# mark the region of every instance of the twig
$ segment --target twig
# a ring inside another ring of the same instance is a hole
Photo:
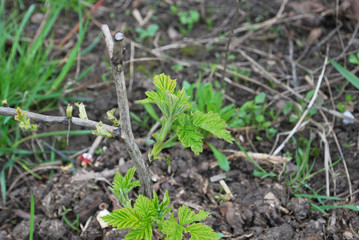
[[[329,172],[329,162],[331,165],[331,158],[330,154],[328,140],[327,142],[326,137],[324,133],[322,133],[318,130],[317,132],[320,137],[321,137],[322,141],[324,144],[324,164],[325,170],[326,188],[326,195],[329,196],[330,196],[330,189]]]
[[[129,94],[131,94],[133,85],[134,77],[134,61],[135,51],[135,47],[133,43],[131,42],[130,59],[130,73],[129,90]]]
[[[223,83],[226,74],[227,66],[228,59],[229,47],[233,34],[235,24],[237,21],[239,13],[239,0],[237,0],[236,3],[236,11],[234,19],[232,23],[231,29],[226,46],[225,56],[225,60],[223,70],[222,81]]]
[[[276,78],[259,64],[252,58],[246,54],[243,50],[239,49],[238,50],[242,56],[252,63],[254,69],[257,69],[260,74],[271,80],[276,84],[284,89],[285,89],[295,96],[304,101],[308,103],[310,101],[301,95],[294,89],[290,87],[285,85]],[[359,120],[355,119],[352,119],[339,112],[324,107],[313,103],[312,105],[316,108],[324,111],[342,119],[347,119],[353,121],[357,123],[359,122]],[[288,99],[288,97],[287,97],[281,93],[278,93],[280,96],[286,98],[284,99]]]
[[[252,158],[260,161],[266,163],[278,164],[282,164],[286,163],[290,161],[290,158],[284,157],[261,153],[255,153],[250,152],[246,153]],[[233,159],[239,158],[239,157],[243,158],[247,158],[246,154],[243,152],[239,151],[235,151],[235,152],[227,157],[228,160]]]
[[[93,179],[97,180],[101,180],[104,178],[106,178],[113,177],[118,170],[119,172],[119,168],[118,167],[110,170],[106,169],[100,172],[88,171],[83,170],[82,172],[78,171],[77,172],[76,174],[71,177],[71,183],[73,183],[77,181],[88,181]],[[107,180],[106,182],[108,182]]]
[[[28,118],[41,122],[48,123],[55,123],[68,124],[68,119],[67,117],[59,116],[52,116],[40,114],[35,113],[22,110],[21,111],[22,113],[27,112],[28,116]],[[72,117],[71,119],[71,123],[75,125],[81,126],[92,129],[96,129],[98,122],[90,120],[78,118],[76,117]],[[0,115],[11,116],[15,116],[17,115],[16,111],[18,111],[14,108],[6,107],[0,107]],[[105,130],[111,133],[115,134],[115,130],[118,128],[105,124],[104,125]]]
[[[322,71],[318,79],[318,82],[315,91],[311,100],[307,106],[301,117],[295,126],[287,137],[279,147],[274,151],[273,155],[278,155],[278,154],[284,147],[289,140],[294,134],[297,130],[303,121],[307,114],[310,108],[311,108],[315,101],[318,95],[318,92],[321,85],[321,83],[323,79],[328,59],[328,53],[329,47],[327,47],[327,51],[323,66]]]
[[[288,59],[291,64],[292,72],[292,84],[294,87],[298,87],[299,86],[298,79],[296,73],[296,64],[294,60],[293,59],[293,51],[294,53],[293,46],[293,42],[291,34],[289,34],[289,54]]]
[[[110,46],[114,47],[113,39],[112,39],[110,31],[107,25],[102,25],[101,28],[104,35],[109,55],[113,63],[112,66],[112,71],[116,86],[117,99],[120,115],[121,129],[125,139],[124,141],[128,152],[136,167],[137,171],[137,175],[141,183],[141,192],[146,196],[152,199],[152,185],[150,179],[150,174],[148,168],[146,167],[144,159],[136,143],[132,132],[126,88],[125,82],[124,73],[121,66],[118,65],[124,60],[120,57],[122,49],[112,48]],[[118,32],[115,35],[116,39],[115,42],[118,46],[122,44],[123,39],[117,38]],[[115,63],[114,60],[119,61]]]

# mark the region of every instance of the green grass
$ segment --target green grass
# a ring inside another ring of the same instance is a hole
[[[66,1],[53,1],[47,6],[46,10],[49,14],[41,33],[35,38],[31,39],[28,35],[28,30],[30,27],[30,18],[36,12],[41,11],[42,5],[33,4],[28,7],[22,12],[18,8],[14,7],[10,10],[5,8],[5,0],[1,0],[0,7],[0,100],[6,99],[10,107],[20,107],[21,109],[34,111],[39,113],[58,108],[56,106],[59,100],[67,101],[61,98],[63,91],[62,85],[67,75],[76,63],[76,58],[84,38],[90,17],[84,25],[81,20],[83,15],[79,4],[78,13],[80,25],[78,39],[76,45],[71,49],[66,62],[63,66],[59,66],[60,59],[52,59],[50,55],[53,48],[54,25],[64,7]],[[17,163],[26,170],[29,171],[28,164],[24,158],[29,155],[25,150],[17,149],[18,145],[23,142],[34,137],[34,136],[22,139],[19,129],[16,122],[13,117],[7,116],[0,116],[0,163],[2,166],[0,177],[1,190],[4,206],[6,202],[6,169],[11,172],[13,165]],[[79,77],[83,78],[91,69],[89,68]],[[85,51],[89,51],[95,46],[89,46]]]
[[[359,89],[359,78],[353,74],[348,70],[344,67],[339,64],[333,60],[331,59],[329,59],[329,61],[343,77],[349,81],[352,85],[358,89]]]

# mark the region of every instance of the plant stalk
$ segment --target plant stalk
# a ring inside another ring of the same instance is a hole
[[[157,159],[158,154],[161,152],[165,145],[164,143],[165,139],[167,136],[172,124],[172,120],[170,119],[164,119],[164,124],[159,135],[158,139],[155,144],[149,156],[149,158],[151,161]]]
[[[145,161],[136,143],[135,143],[131,125],[127,95],[122,63],[125,61],[122,58],[122,49],[117,50],[119,44],[121,47],[122,45],[123,38],[116,38],[118,33],[115,34],[115,43],[117,46],[115,46],[116,51],[114,51],[114,42],[111,35],[110,31],[107,25],[102,25],[101,28],[105,38],[107,48],[110,58],[113,63],[112,68],[113,75],[116,87],[117,100],[119,109],[120,117],[120,123],[122,135],[123,135],[126,148],[137,169],[137,175],[140,181],[141,185],[141,194],[151,199],[152,199],[152,187],[149,170],[146,166]],[[116,62],[115,64],[114,59]]]

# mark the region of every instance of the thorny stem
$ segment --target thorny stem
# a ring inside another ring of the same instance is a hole
[[[141,185],[141,193],[152,200],[152,186],[150,178],[150,174],[148,169],[145,164],[145,161],[138,147],[135,142],[131,126],[129,110],[126,88],[124,74],[122,65],[119,66],[119,62],[116,62],[116,65],[112,63],[112,68],[113,76],[115,81],[116,87],[117,100],[119,109],[122,134],[123,134],[126,148],[137,169],[137,175],[140,181]],[[108,52],[111,59],[122,60],[121,63],[125,60],[120,56],[116,56],[111,54],[117,54],[122,55],[122,51],[113,51],[114,47],[113,41],[111,36],[110,31],[107,25],[102,25],[101,28],[104,35]],[[123,40],[117,40],[115,43],[116,44]]]

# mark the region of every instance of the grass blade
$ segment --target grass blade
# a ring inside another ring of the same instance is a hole
[[[333,60],[331,59],[329,59],[330,62],[343,77],[347,79],[350,83],[358,89],[359,89],[359,78],[357,77],[345,68],[343,67],[339,64]]]
[[[84,27],[82,29],[82,22],[80,19],[80,31],[79,38],[75,46],[71,52],[67,61],[65,65],[62,69],[60,73],[56,79],[53,83],[48,93],[50,93],[58,88],[59,86],[65,78],[65,77],[73,65],[75,61],[79,51],[81,45],[85,36],[86,30],[91,18],[91,16],[90,15],[87,19],[87,20]]]

